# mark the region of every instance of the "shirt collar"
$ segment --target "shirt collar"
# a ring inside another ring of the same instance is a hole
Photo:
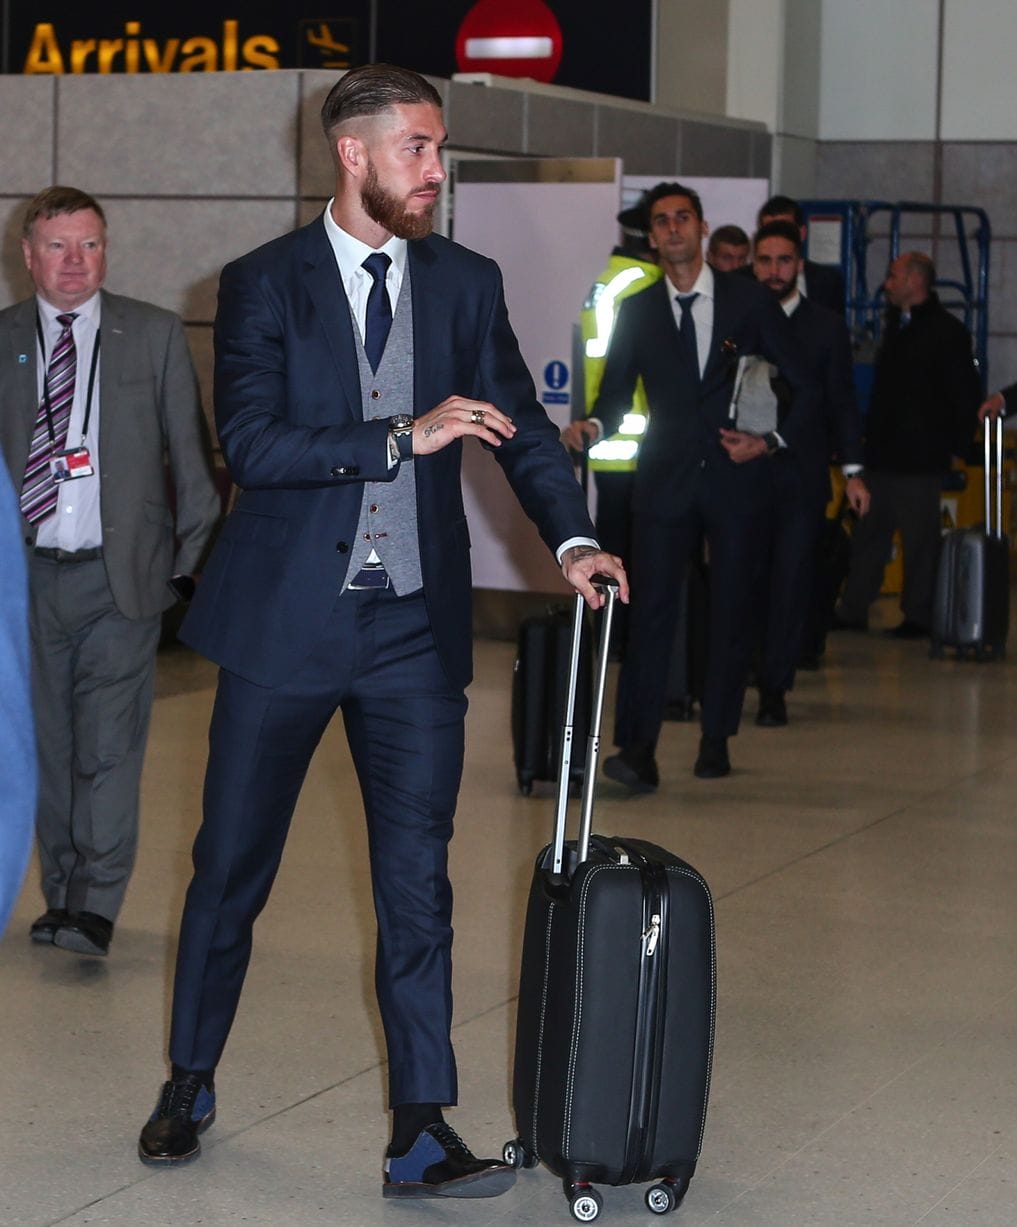
[[[695,293],[703,297],[713,299],[715,282],[713,268],[704,260],[696,280],[692,287],[687,291],[678,291],[671,280],[667,277],[671,298],[680,293],[683,297],[691,293]]]
[[[93,323],[97,321],[100,313],[100,294],[98,290],[94,295],[80,305],[73,309],[73,313],[79,318]],[[42,319],[47,326],[59,326],[56,322],[57,316],[66,313],[63,308],[57,307],[37,293],[36,298],[38,311]]]
[[[790,317],[798,307],[802,300],[802,296],[797,289],[795,292],[781,303],[782,308],[787,316]]]
[[[323,215],[324,226],[344,283],[348,282],[360,267],[365,259],[376,251],[388,254],[400,275],[404,272],[407,253],[407,241],[394,235],[378,249],[373,248],[347,232],[336,223],[332,214],[333,197],[326,206]]]

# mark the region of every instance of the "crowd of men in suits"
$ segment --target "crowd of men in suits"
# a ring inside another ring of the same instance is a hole
[[[658,184],[643,197],[644,223],[664,277],[620,305],[596,400],[587,418],[569,424],[562,439],[576,451],[613,432],[641,378],[648,399],[649,419],[633,481],[631,630],[619,680],[614,755],[605,760],[604,773],[633,792],[653,792],[660,784],[655,752],[666,710],[668,675],[660,660],[674,645],[683,570],[705,548],[709,561],[708,631],[696,776],[715,779],[730,772],[729,740],[738,730],[748,679],[754,674],[759,693],[756,724],[773,728],[788,724],[786,697],[802,659],[813,665],[821,653],[828,625],[865,628],[869,606],[878,593],[894,529],[905,536],[904,619],[891,633],[901,639],[929,634],[932,585],[939,540],[939,487],[953,457],[966,457],[974,428],[977,386],[970,335],[936,299],[934,265],[924,253],[907,252],[892,261],[884,286],[888,307],[865,438],[855,394],[851,340],[845,321],[845,289],[840,269],[804,259],[806,221],[797,201],[777,195],[762,206],[753,238],[733,224],[710,231],[699,197],[689,186],[673,182]],[[843,474],[843,506],[856,517],[846,589],[837,615],[822,593],[830,578],[818,573],[834,462]],[[772,428],[739,429],[733,402],[743,360],[761,357],[772,363],[776,413]]]

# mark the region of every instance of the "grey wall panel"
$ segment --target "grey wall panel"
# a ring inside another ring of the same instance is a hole
[[[328,145],[322,129],[320,115],[321,106],[338,77],[333,71],[302,71],[300,97],[298,190],[300,195],[329,198],[334,193],[335,173]]]
[[[569,156],[593,156],[595,141],[595,109],[592,104],[555,99],[546,95],[534,94],[527,96],[525,119],[526,153],[533,155],[561,156],[562,150],[567,150]]]
[[[775,138],[765,132],[752,132],[751,137],[751,163],[749,173],[751,177],[758,178],[771,179],[773,171]]]
[[[753,175],[753,144],[754,134],[751,130],[689,120],[683,120],[682,124],[681,173],[698,176],[749,177]]]
[[[817,141],[782,134],[774,137],[774,165],[773,185],[774,191],[797,198],[813,198],[817,196],[816,183]]]
[[[675,117],[634,109],[597,106],[597,135],[595,155],[601,157],[618,157],[623,159],[625,173],[636,175],[670,174],[677,172],[679,145],[679,120]]]
[[[187,341],[198,373],[202,404],[209,427],[210,435],[214,447],[218,447],[214,424],[212,386],[213,354],[213,337],[211,327],[203,325],[199,326],[192,325],[186,328]]]
[[[188,322],[209,322],[214,316],[219,273],[224,263],[293,228],[296,216],[293,200],[242,201],[115,199],[105,203],[110,231],[108,289],[147,300],[180,313]]]
[[[34,77],[0,76],[0,114],[6,118],[3,127],[3,155],[0,159],[0,193],[32,195],[52,182],[54,131],[53,113],[54,78]]]
[[[995,237],[1017,237],[1017,143],[972,142],[968,143],[945,143],[943,147],[943,198],[950,203],[977,205],[988,212]]]
[[[291,195],[296,191],[297,103],[299,73],[292,71],[171,75],[90,75],[61,77],[57,86],[57,171],[60,181],[81,186],[97,195],[143,195],[260,196]]]
[[[521,153],[524,147],[524,116],[525,94],[518,90],[493,88],[478,84],[449,82],[445,121],[452,143],[463,149],[478,149],[494,152]]]
[[[0,309],[20,300],[33,292],[33,286],[24,265],[21,247],[21,235],[25,206],[29,197],[0,198],[0,277]]]
[[[836,199],[868,199],[929,201],[933,199],[934,181],[934,146],[932,142],[823,142],[818,145],[816,197]]]

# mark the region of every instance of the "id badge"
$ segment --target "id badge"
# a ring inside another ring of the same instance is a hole
[[[50,466],[53,479],[57,483],[93,475],[94,469],[92,465],[89,450],[83,446],[75,449],[67,449],[57,453],[50,459]]]

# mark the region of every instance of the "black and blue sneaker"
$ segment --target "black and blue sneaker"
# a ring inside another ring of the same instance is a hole
[[[389,1198],[420,1198],[443,1197],[476,1198],[497,1196],[509,1189],[515,1182],[515,1169],[499,1159],[477,1159],[456,1132],[446,1122],[431,1124],[420,1132],[412,1147],[402,1156],[387,1156],[384,1168],[383,1196]]]
[[[170,1164],[186,1162],[200,1155],[199,1135],[212,1124],[215,1118],[215,1096],[213,1087],[194,1075],[186,1075],[166,1082],[163,1086],[159,1103],[140,1135],[138,1146],[139,1158],[145,1164]]]

